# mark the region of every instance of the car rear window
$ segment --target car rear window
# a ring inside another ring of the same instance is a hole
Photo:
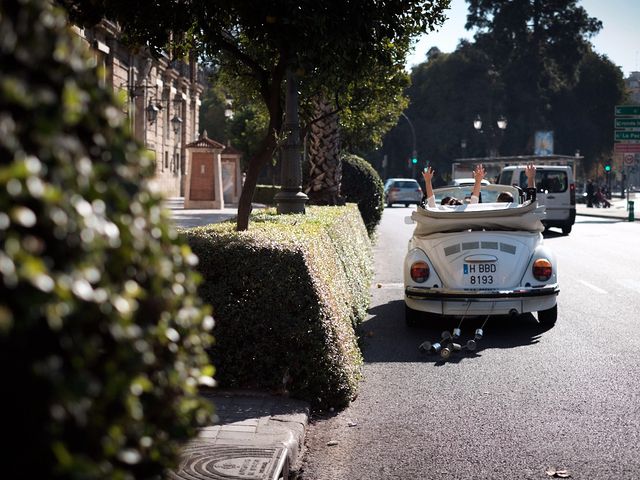
[[[418,186],[417,182],[413,181],[398,181],[394,182],[393,187],[400,188],[409,188],[416,189]]]
[[[566,171],[562,170],[536,170],[536,187],[539,192],[547,191],[550,193],[559,193],[567,191],[568,187],[568,180]],[[520,174],[520,188],[527,188],[527,180],[524,170]]]

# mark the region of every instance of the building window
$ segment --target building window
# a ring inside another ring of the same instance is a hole
[[[164,169],[168,169],[169,165],[169,152],[167,151],[165,151],[165,157],[163,170],[164,172]]]

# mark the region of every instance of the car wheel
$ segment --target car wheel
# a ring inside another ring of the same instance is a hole
[[[557,317],[557,304],[551,308],[546,310],[538,311],[538,320],[541,325],[551,327],[556,323]]]
[[[565,236],[569,235],[572,229],[572,225],[568,224],[562,227],[562,234]]]
[[[405,205],[405,208],[407,208],[411,205],[408,203],[403,204]]]
[[[412,327],[417,326],[420,322],[423,313],[412,309],[405,304],[405,322],[407,326]]]
[[[387,207],[390,208],[392,207],[392,202],[388,201],[387,202]]]

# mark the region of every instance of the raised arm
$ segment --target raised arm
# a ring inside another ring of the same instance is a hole
[[[430,207],[435,207],[435,199],[432,186],[432,179],[435,173],[435,171],[430,167],[424,169],[422,174],[424,179],[425,185],[425,195],[427,203]]]
[[[526,200],[531,200],[532,202],[536,200],[536,187],[535,183],[536,171],[536,167],[532,163],[528,163],[525,168],[525,174],[527,178],[527,183]]]
[[[478,164],[473,172],[473,176],[475,181],[473,189],[471,196],[471,203],[478,203],[479,199],[480,191],[481,187],[481,183],[485,176],[486,172],[482,164]]]

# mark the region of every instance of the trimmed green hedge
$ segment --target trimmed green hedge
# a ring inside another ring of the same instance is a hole
[[[374,168],[365,160],[355,155],[348,154],[342,157],[342,175],[341,194],[347,202],[353,202],[357,203],[369,235],[373,235],[381,219],[384,208],[384,185],[380,177]]]
[[[294,396],[307,400],[316,408],[344,406],[354,397],[360,375],[361,357],[353,327],[365,318],[372,275],[371,245],[356,205],[351,204],[343,207],[307,207],[307,215],[276,215],[274,211],[252,215],[248,232],[236,232],[231,222],[190,229],[182,231],[200,261],[198,268],[204,279],[199,291],[203,299],[214,306],[216,313],[216,345],[212,350],[212,361],[216,368],[216,379],[225,387],[247,387],[278,390],[286,389]]]
[[[155,164],[130,137],[121,104],[113,101],[111,92],[99,87],[91,56],[68,29],[66,18],[47,0],[1,0],[0,11],[0,374],[3,384],[3,406],[0,417],[6,439],[1,468],[6,479],[22,477],[96,479],[160,478],[168,467],[175,467],[180,447],[203,425],[210,424],[211,408],[198,394],[198,382],[213,383],[207,351],[213,319],[201,308],[193,266],[197,259],[178,238],[158,193],[149,181]]]

